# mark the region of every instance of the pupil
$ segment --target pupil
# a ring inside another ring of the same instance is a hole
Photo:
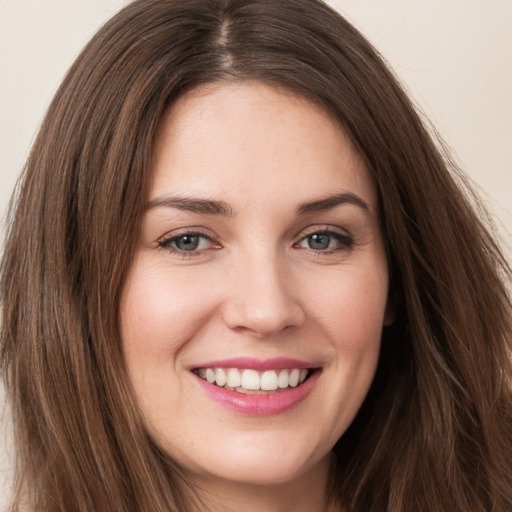
[[[176,241],[176,246],[181,250],[187,251],[191,251],[197,249],[199,242],[199,237],[195,235],[186,235],[179,237]]]
[[[309,237],[309,247],[316,250],[325,249],[329,247],[330,241],[330,236],[325,234],[314,234]]]

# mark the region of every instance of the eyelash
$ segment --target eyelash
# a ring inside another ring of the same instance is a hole
[[[317,255],[329,255],[341,251],[348,251],[352,249],[355,243],[354,238],[350,235],[328,227],[322,228],[315,227],[301,236],[299,240],[293,244],[293,247],[299,249],[301,248]],[[161,240],[157,244],[158,247],[167,251],[184,259],[196,257],[202,255],[206,250],[215,249],[220,249],[221,245],[217,243],[209,236],[199,231],[184,231]],[[334,238],[340,246],[336,247],[323,249],[316,249],[309,247],[303,247],[300,245],[312,236],[326,236],[331,239]],[[201,239],[206,240],[215,246],[204,249],[196,249],[188,251],[174,246],[179,240],[187,237],[192,238],[196,237],[200,239],[198,243],[201,243]]]
[[[294,244],[294,247],[298,247],[309,238],[315,236],[326,236],[331,239],[333,238],[338,242],[339,246],[328,249],[315,249],[310,247],[305,249],[312,252],[317,255],[327,255],[342,251],[348,251],[352,249],[355,243],[353,236],[327,226],[324,228],[320,229],[316,227],[302,236],[298,242]]]
[[[210,243],[216,245],[215,249],[221,248],[220,244],[215,243],[211,237],[199,231],[186,231],[179,233],[161,240],[157,244],[159,248],[164,249],[175,255],[176,255],[185,259],[200,255],[204,253],[205,249],[198,249],[187,251],[171,245],[177,242],[177,241],[186,237],[195,237],[206,240]]]

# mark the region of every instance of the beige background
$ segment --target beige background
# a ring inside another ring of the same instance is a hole
[[[432,120],[453,150],[459,162],[479,188],[501,228],[505,243],[510,245],[512,226],[512,0],[331,0],[331,4],[345,14],[377,47],[404,81],[421,108]],[[4,215],[10,193],[45,110],[64,73],[81,48],[100,25],[126,2],[122,0],[0,0],[0,215]],[[0,426],[0,510],[5,510],[10,466],[9,420],[6,413]],[[2,236],[5,225],[3,217],[1,222]]]

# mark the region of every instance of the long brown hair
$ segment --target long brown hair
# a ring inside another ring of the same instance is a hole
[[[0,281],[3,310],[0,356],[15,426],[17,461],[13,511],[24,502],[37,511],[186,511],[194,506],[182,495],[186,483],[179,469],[149,436],[133,396],[122,359],[118,319],[120,295],[136,244],[147,195],[147,173],[158,124],[166,107],[180,95],[201,84],[223,81],[253,80],[287,88],[316,102],[339,121],[361,154],[376,183],[389,262],[395,323],[383,331],[381,358],[374,383],[356,419],[334,448],[337,455],[331,478],[331,494],[346,511],[448,511],[480,512],[512,510],[512,350],[511,303],[504,283],[511,273],[492,235],[474,211],[478,203],[435,136],[425,128],[407,96],[372,46],[343,18],[319,0],[139,0],[127,6],[98,32],[71,68],[48,110],[13,200]]]

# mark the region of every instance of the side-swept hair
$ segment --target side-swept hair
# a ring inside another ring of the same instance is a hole
[[[149,436],[133,396],[122,357],[119,323],[120,294],[133,256],[147,196],[149,163],[159,122],[167,106],[179,96],[201,84],[226,81],[257,81],[286,88],[315,102],[339,122],[365,160],[379,194],[382,227],[387,246],[395,321],[383,334],[381,357],[374,383],[356,419],[334,448],[337,455],[331,478],[331,495],[348,511],[502,512],[512,508],[512,434],[511,303],[504,283],[511,273],[494,239],[475,212],[476,200],[438,142],[425,128],[410,101],[381,58],[360,33],[329,7],[317,0],[138,0],[128,5],[99,31],[75,62],[53,100],[27,162],[12,206],[0,278],[3,321],[0,346],[1,366],[12,408],[18,459],[13,511],[25,500],[33,511],[183,512],[192,508],[181,471]]]

